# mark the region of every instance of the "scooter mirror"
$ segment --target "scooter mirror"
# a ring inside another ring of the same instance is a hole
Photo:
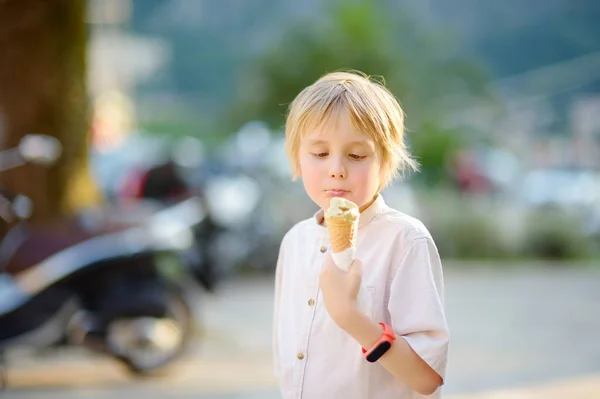
[[[28,134],[22,138],[19,144],[19,152],[24,159],[30,162],[41,164],[53,164],[59,157],[61,155],[62,149],[61,143],[55,138],[50,136],[38,134]]]
[[[23,195],[17,195],[12,202],[12,210],[14,214],[20,219],[24,220],[30,218],[33,212],[33,204],[31,200],[27,197]]]

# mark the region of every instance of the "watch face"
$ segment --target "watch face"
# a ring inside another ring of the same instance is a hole
[[[383,341],[385,342],[380,343],[372,352],[367,355],[366,360],[370,362],[375,362],[388,351],[391,346],[391,343],[387,341]]]

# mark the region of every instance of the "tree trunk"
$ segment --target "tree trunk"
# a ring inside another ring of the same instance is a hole
[[[46,220],[94,203],[98,198],[98,193],[88,172],[87,152],[89,135],[86,84],[86,47],[85,0],[0,0],[0,90],[1,148],[14,147],[23,136],[29,133],[41,133],[57,137],[63,145],[63,152],[58,162],[52,167],[28,165],[3,173],[0,179],[1,185],[14,193],[21,193],[30,197],[34,204],[34,220]]]

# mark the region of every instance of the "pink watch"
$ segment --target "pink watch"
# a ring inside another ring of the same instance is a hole
[[[383,329],[382,335],[378,341],[368,350],[362,349],[362,351],[367,361],[373,363],[380,359],[390,348],[393,342],[396,338],[393,329],[388,325],[381,322],[379,323]]]

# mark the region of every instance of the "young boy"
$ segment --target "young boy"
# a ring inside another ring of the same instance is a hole
[[[379,192],[400,172],[417,168],[404,143],[403,112],[393,95],[382,85],[361,74],[337,72],[326,75],[300,93],[290,106],[286,127],[286,147],[295,178],[300,177],[309,196],[321,209],[314,216],[295,225],[283,238],[276,269],[274,328],[274,355],[275,369],[284,399],[387,399],[439,398],[445,372],[449,335],[444,313],[442,267],[436,247],[427,229],[417,220],[387,206]],[[323,214],[332,198],[337,196],[351,200],[361,208],[355,259],[348,273],[337,268],[332,261]],[[360,285],[366,290],[367,312],[360,312],[356,299]]]

